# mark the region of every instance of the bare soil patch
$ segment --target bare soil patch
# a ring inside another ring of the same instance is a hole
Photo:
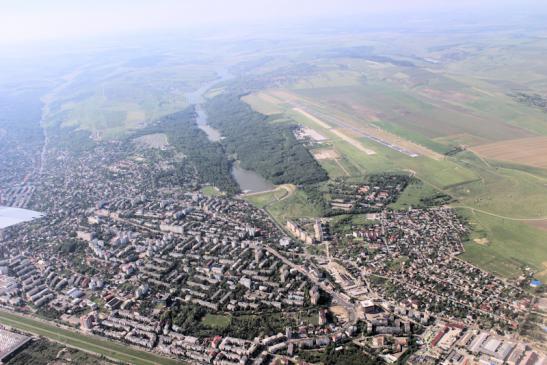
[[[475,238],[473,241],[478,244],[481,245],[488,245],[489,241],[487,238]]]
[[[333,313],[336,317],[345,322],[347,322],[349,319],[349,315],[347,311],[344,307],[340,306],[331,306],[329,309],[331,313]]]
[[[320,149],[316,150],[313,150],[312,153],[315,159],[320,160],[334,160],[340,158],[339,154],[336,150],[332,149]]]
[[[318,132],[310,128],[302,128],[300,131],[302,136],[305,137],[307,137],[315,141],[319,142],[327,140],[327,138]]]
[[[547,231],[547,220],[528,220],[530,221],[526,221],[526,223],[536,228],[542,229]]]
[[[140,145],[144,147],[153,148],[164,148],[169,145],[168,140],[167,135],[166,135],[162,133],[155,133],[157,134],[153,134],[145,135],[135,139],[135,142]]]

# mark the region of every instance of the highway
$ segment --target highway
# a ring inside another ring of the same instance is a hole
[[[83,351],[94,354],[101,355],[113,360],[138,365],[152,365],[156,364],[165,365],[170,365],[183,364],[183,362],[161,356],[148,352],[114,341],[92,335],[88,335],[74,329],[70,329],[64,326],[63,327],[29,316],[15,313],[0,308],[0,324],[7,325],[23,331],[32,333]]]

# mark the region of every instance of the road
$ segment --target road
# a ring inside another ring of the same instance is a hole
[[[303,275],[307,277],[310,281],[316,285],[325,292],[329,294],[335,301],[346,309],[348,313],[349,324],[353,324],[357,322],[355,305],[349,301],[337,291],[332,289],[310,274],[303,266],[295,264],[286,257],[279,252],[274,248],[270,246],[264,245],[264,249],[269,252],[275,256],[288,266],[295,269]]]
[[[136,349],[127,345],[105,339],[92,335],[87,335],[81,332],[64,327],[62,328],[44,321],[27,316],[0,309],[0,323],[28,332],[48,338],[52,340],[86,352],[102,355],[114,360],[139,365],[152,365],[156,364],[169,365],[184,364],[176,360],[163,357],[152,353]]]

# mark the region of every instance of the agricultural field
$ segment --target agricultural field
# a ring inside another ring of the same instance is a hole
[[[527,165],[535,167],[547,169],[547,136],[543,136],[541,137],[535,137],[520,139],[502,141],[478,146],[472,149],[472,151],[487,159],[498,160]]]
[[[411,184],[391,207],[397,209],[421,206],[424,199],[443,194],[448,196],[451,204],[468,217],[473,237],[463,258],[503,276],[516,277],[527,267],[545,280],[547,256],[547,112],[514,96],[520,89],[531,95],[545,95],[547,66],[539,61],[547,42],[542,38],[520,38],[494,33],[479,33],[471,46],[457,35],[440,34],[435,40],[424,36],[422,42],[405,42],[404,35],[379,34],[374,43],[364,41],[364,47],[345,45],[308,62],[315,67],[315,71],[287,84],[257,91],[245,97],[245,101],[258,111],[284,116],[307,128],[314,129],[329,140],[311,151],[331,178],[389,172],[405,172],[421,180],[422,184]],[[370,135],[418,155],[413,157],[372,139]],[[292,214],[299,214],[303,206],[300,200]],[[386,57],[375,57],[370,50],[384,53]]]
[[[174,65],[167,60],[160,64],[152,63],[137,64],[129,63],[120,66],[118,63],[93,65],[81,70],[70,78],[55,94],[49,95],[48,102],[48,112],[44,121],[46,126],[55,126],[70,127],[91,132],[93,137],[99,139],[108,139],[121,136],[127,132],[143,128],[161,117],[181,110],[189,105],[186,94],[198,88],[200,84],[215,79],[216,73],[212,67],[188,64]]]

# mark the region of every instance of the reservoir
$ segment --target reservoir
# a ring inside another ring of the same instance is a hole
[[[274,189],[276,187],[274,185],[255,172],[250,170],[246,170],[241,167],[238,161],[233,164],[232,171],[232,175],[240,187],[241,191],[244,193],[252,193],[270,190]]]
[[[222,135],[220,131],[210,126],[207,121],[207,114],[203,107],[204,100],[203,95],[216,84],[226,81],[235,77],[224,69],[218,71],[218,78],[203,85],[195,91],[185,95],[189,103],[194,105],[197,116],[196,121],[198,127],[206,133],[209,140],[216,143],[222,139]],[[275,186],[254,171],[244,169],[240,166],[239,162],[235,162],[232,167],[232,175],[240,187],[241,191],[245,193],[251,193],[265,191],[275,188]]]
[[[20,223],[30,221],[34,219],[39,218],[43,216],[43,214],[35,211],[19,208],[8,207],[0,206],[0,229],[1,229]]]

